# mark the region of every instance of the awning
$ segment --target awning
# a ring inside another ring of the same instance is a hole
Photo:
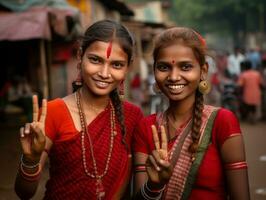
[[[68,9],[63,9],[47,7],[34,7],[24,12],[0,12],[0,40],[8,40],[13,41],[17,40],[40,39],[44,39],[51,40],[51,32],[52,32],[51,28],[59,35],[63,36],[67,36],[69,33],[69,29],[68,31],[66,16],[75,16],[77,13],[72,10]]]

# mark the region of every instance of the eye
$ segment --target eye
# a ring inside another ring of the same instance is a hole
[[[91,63],[96,64],[100,63],[100,59],[98,57],[94,56],[89,56],[88,58]]]
[[[112,64],[113,68],[118,69],[123,68],[125,65],[125,63],[119,62],[113,62]]]
[[[168,71],[170,67],[168,67],[170,66],[164,63],[157,63],[155,67],[156,67],[157,70],[164,72],[164,71]]]
[[[181,69],[184,71],[189,71],[192,67],[193,69],[193,65],[189,63],[184,63],[181,65]]]

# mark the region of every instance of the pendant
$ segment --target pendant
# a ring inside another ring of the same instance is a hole
[[[105,193],[103,185],[101,179],[98,179],[96,183],[96,195],[98,200],[100,200],[105,197]]]

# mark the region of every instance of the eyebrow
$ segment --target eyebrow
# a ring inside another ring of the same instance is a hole
[[[96,54],[92,53],[87,53],[87,56],[92,56],[96,57],[101,60],[106,60],[106,59]],[[125,60],[110,60],[110,62],[128,62]]]

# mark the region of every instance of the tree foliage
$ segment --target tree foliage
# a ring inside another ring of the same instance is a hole
[[[265,31],[264,22],[265,24],[266,1],[264,0],[200,0],[172,0],[172,7],[170,10],[170,14],[172,18],[177,24],[181,25],[192,26],[198,29],[202,32],[224,32],[235,33],[242,32],[244,33],[252,31]]]

